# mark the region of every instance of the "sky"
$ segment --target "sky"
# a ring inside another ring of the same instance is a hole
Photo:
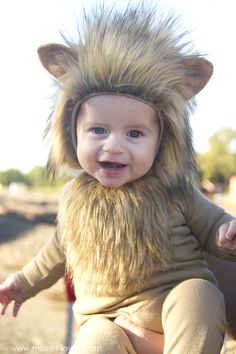
[[[17,168],[25,172],[30,171],[34,165],[45,165],[49,149],[43,138],[44,131],[52,104],[51,98],[54,90],[52,77],[41,66],[37,56],[37,49],[40,45],[52,42],[64,43],[58,31],[62,30],[70,35],[75,29],[75,18],[81,14],[83,5],[88,8],[95,4],[96,0],[30,0],[10,0],[0,2],[0,41],[1,45],[0,64],[1,72],[0,81],[1,93],[0,116],[0,172],[9,168]],[[230,127],[236,129],[235,87],[236,77],[235,55],[236,47],[235,39],[236,27],[234,0],[159,0],[158,3],[164,12],[171,10],[180,16],[185,28],[191,31],[190,37],[195,43],[195,48],[207,55],[207,59],[214,63],[214,75],[206,87],[197,96],[198,107],[191,119],[191,124],[193,131],[194,144],[197,151],[202,152],[207,150],[209,137],[223,127]],[[117,0],[121,7],[129,1]],[[104,0],[106,4],[117,3],[113,0]],[[156,0],[151,1],[155,4]]]

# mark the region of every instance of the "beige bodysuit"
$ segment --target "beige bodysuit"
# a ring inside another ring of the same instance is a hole
[[[225,213],[224,210],[213,204],[197,190],[193,199],[189,201],[188,205],[175,200],[169,214],[169,219],[171,223],[171,233],[172,243],[175,254],[175,261],[169,270],[163,272],[157,264],[150,277],[144,280],[140,291],[126,293],[115,296],[107,295],[105,291],[98,296],[89,292],[85,284],[74,284],[77,299],[74,305],[75,316],[80,325],[92,316],[101,315],[113,318],[120,314],[125,314],[138,324],[143,327],[162,332],[161,317],[156,315],[161,312],[162,304],[168,292],[179,283],[192,278],[201,278],[217,284],[213,275],[208,269],[204,257],[204,250],[218,257],[235,262],[236,257],[218,248],[216,244],[216,236],[220,225],[231,220],[231,216]],[[65,274],[65,252],[60,235],[56,233],[45,245],[34,259],[25,266],[18,274],[24,292],[29,298],[35,295],[41,290],[49,287]]]

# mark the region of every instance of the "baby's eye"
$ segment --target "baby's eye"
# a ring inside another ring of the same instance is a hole
[[[96,127],[92,129],[92,132],[95,134],[105,134],[106,132],[107,131],[103,128],[99,127]]]
[[[137,138],[143,135],[142,134],[140,131],[136,130],[132,130],[128,132],[128,136],[133,138]]]

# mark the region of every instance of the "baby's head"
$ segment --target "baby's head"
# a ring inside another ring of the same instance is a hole
[[[58,80],[59,94],[52,116],[49,129],[52,134],[52,147],[49,164],[54,171],[65,165],[77,169],[83,169],[107,187],[117,187],[151,173],[157,175],[163,185],[170,190],[182,185],[183,189],[194,179],[196,167],[188,116],[193,104],[192,98],[205,86],[212,74],[212,64],[195,53],[188,53],[183,44],[183,39],[176,31],[175,20],[156,15],[156,11],[143,9],[142,6],[135,8],[128,7],[124,12],[100,10],[96,10],[86,17],[77,42],[67,42],[68,46],[56,44],[50,44],[39,48],[39,55],[43,66]]]
[[[118,187],[128,182],[134,181],[148,173],[151,169],[156,155],[161,137],[161,127],[157,112],[151,105],[139,100],[123,95],[97,95],[89,98],[82,103],[77,116],[76,125],[76,135],[75,144],[79,164],[86,172],[94,177],[102,184],[108,187]]]

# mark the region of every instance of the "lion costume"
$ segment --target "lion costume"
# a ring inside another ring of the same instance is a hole
[[[210,78],[213,70],[211,64],[197,53],[189,52],[184,42],[184,36],[177,34],[176,19],[159,17],[155,11],[139,6],[135,8],[128,6],[124,12],[99,8],[84,17],[84,23],[76,42],[67,41],[67,45],[51,44],[39,48],[39,56],[44,67],[57,79],[58,85],[57,99],[48,128],[52,143],[48,166],[53,174],[68,167],[82,172],[65,186],[60,197],[57,233],[45,246],[35,258],[18,273],[25,294],[29,297],[50,286],[64,274],[66,267],[73,279],[77,298],[74,308],[76,319],[82,325],[77,342],[72,349],[72,353],[88,353],[97,349],[104,353],[135,353],[134,349],[125,334],[111,320],[123,313],[142,327],[165,334],[165,353],[198,353],[215,354],[220,351],[226,327],[223,296],[217,288],[215,278],[206,265],[203,249],[226,260],[235,260],[236,257],[218,248],[216,244],[217,229],[224,223],[230,221],[232,217],[203,197],[197,188],[196,177],[197,171],[189,121],[189,114],[194,106],[194,96],[203,88]],[[122,95],[151,105],[158,113],[162,129],[160,145],[153,165],[149,173],[138,180],[130,182],[118,188],[106,188],[80,168],[76,153],[77,139],[75,130],[81,104],[91,97],[101,95]]]

